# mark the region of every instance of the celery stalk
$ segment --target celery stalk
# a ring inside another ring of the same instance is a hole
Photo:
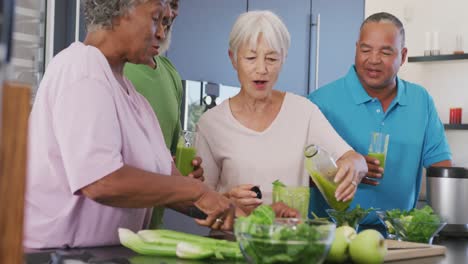
[[[237,242],[222,240],[194,235],[171,230],[158,229],[156,230],[139,230],[138,235],[147,243],[153,243],[169,245],[176,245],[182,242],[186,242],[192,244],[200,245],[201,247],[209,249],[214,252],[215,258],[220,259],[231,258],[238,259],[242,259],[242,254],[239,247]]]
[[[140,254],[145,255],[170,256],[175,256],[186,259],[203,259],[207,258],[226,259],[241,259],[242,255],[238,243],[229,241],[210,238],[169,230],[157,229],[159,230],[141,230],[136,234],[127,229],[119,228],[119,236],[121,244]]]
[[[176,254],[179,258],[188,259],[203,259],[211,257],[214,255],[214,251],[212,250],[210,246],[200,245],[195,244],[193,243],[185,242],[181,242],[177,244],[176,250]]]
[[[176,257],[176,246],[167,244],[154,244],[146,243],[136,234],[130,230],[123,228],[119,228],[118,231],[120,243],[126,247],[140,254],[145,255],[167,256],[171,256]]]

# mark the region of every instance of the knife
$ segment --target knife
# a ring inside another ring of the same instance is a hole
[[[201,220],[205,220],[207,218],[207,214],[205,213],[195,206],[190,206],[188,209],[188,211],[187,215],[193,218],[199,219]]]

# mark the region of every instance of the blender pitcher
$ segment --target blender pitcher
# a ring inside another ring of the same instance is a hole
[[[339,183],[334,183],[334,178],[337,172],[338,168],[335,161],[329,153],[323,149],[316,145],[312,144],[305,148],[304,154],[305,156],[305,160],[304,164],[306,170],[316,185],[328,204],[334,209],[338,211],[344,211],[349,207],[351,200],[345,202],[341,201],[337,201],[335,197],[335,192]]]

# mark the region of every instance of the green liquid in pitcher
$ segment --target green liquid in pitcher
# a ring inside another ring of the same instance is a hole
[[[380,164],[379,166],[383,168],[385,168],[385,154],[383,153],[376,153],[370,152],[372,153],[368,153],[368,156],[373,157],[379,160]]]
[[[321,174],[311,169],[312,167],[310,159],[305,161],[307,171],[318,188],[322,195],[330,206],[334,209],[338,211],[343,211],[347,209],[350,205],[352,200],[349,200],[345,202],[341,201],[337,201],[335,197],[335,192],[337,188],[337,184],[331,182]]]
[[[182,143],[181,143],[177,145],[176,152],[176,165],[177,169],[181,172],[182,175],[186,176],[194,170],[194,168],[192,164],[192,160],[195,158],[196,154],[196,149],[193,147],[187,147]]]

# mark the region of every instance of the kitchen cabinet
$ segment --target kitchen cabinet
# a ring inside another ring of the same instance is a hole
[[[313,31],[312,38],[312,46],[310,70],[311,80],[309,89],[311,91],[344,76],[354,62],[356,41],[358,40],[360,26],[364,19],[365,0],[312,0],[312,17],[316,25]],[[318,51],[318,62],[317,60],[317,49]]]
[[[305,95],[307,91],[308,84],[310,81],[308,72],[309,68],[311,43],[312,40],[310,36],[312,19],[310,13],[311,0],[296,0],[292,1],[274,0],[248,0],[248,10],[270,10],[280,16],[288,29],[291,37],[291,43],[286,60],[284,64],[276,85],[276,89],[291,92],[298,94]]]
[[[236,73],[232,67],[231,63],[228,56],[228,46],[230,29],[239,14],[246,11],[247,4],[247,0],[180,0],[179,7],[179,15],[175,21],[173,26],[171,46],[167,54],[168,58],[173,62],[183,79],[188,80],[213,82],[233,86],[239,86]]]
[[[268,9],[274,11],[283,19],[291,34],[291,46],[285,63],[276,86],[278,90],[293,92],[300,95],[304,95],[325,84],[345,75],[350,66],[354,62],[355,44],[358,37],[360,24],[364,17],[364,0],[295,0],[291,1],[275,0],[202,0],[196,1],[180,0],[180,14],[175,23],[172,35],[172,43],[167,55],[175,65],[183,79],[214,82],[232,86],[239,86],[237,76],[228,58],[228,40],[231,27],[239,14],[248,10]]]

